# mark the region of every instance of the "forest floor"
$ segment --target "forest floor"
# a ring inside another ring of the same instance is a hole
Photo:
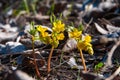
[[[120,4],[119,0],[112,1],[112,0],[108,1],[96,0],[7,0],[1,0],[0,3],[0,80],[120,80]],[[58,19],[62,13],[62,20],[65,25],[66,28],[73,27],[78,28],[82,28],[82,34],[88,34],[91,36],[92,40],[91,42],[94,53],[93,55],[88,54],[88,52],[84,51],[83,50],[83,54],[87,68],[87,72],[86,70],[85,72],[82,64],[82,60],[80,56],[80,53],[77,47],[76,41],[72,39],[70,39],[66,29],[65,33],[64,31],[65,39],[61,41],[60,42],[58,46],[58,47],[53,50],[53,54],[51,60],[51,70],[48,74],[47,69],[47,62],[49,54],[51,50],[51,45],[47,44],[45,44],[41,41],[35,41],[34,45],[35,47],[35,57],[40,74],[40,78],[38,77],[36,73],[34,59],[32,53],[33,53],[31,36],[28,31],[30,30],[31,22],[34,22],[34,25],[41,25],[51,29],[52,26],[50,22],[50,17],[53,13]],[[93,5],[94,7],[90,6]]]

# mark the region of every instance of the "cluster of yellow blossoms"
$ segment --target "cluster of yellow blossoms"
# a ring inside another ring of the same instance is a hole
[[[51,69],[50,68],[50,63],[52,55],[54,48],[58,47],[59,43],[59,41],[64,39],[65,35],[64,37],[65,24],[61,22],[63,21],[56,19],[53,20],[55,21],[51,21],[52,25],[52,32],[50,33],[47,32],[48,28],[46,28],[40,25],[36,27],[38,28],[36,29],[34,28],[29,31],[32,36],[33,36],[33,40],[34,40],[36,32],[39,32],[39,39],[43,42],[47,44],[53,45],[52,46],[49,56],[48,61],[48,65],[47,69],[48,67],[48,71],[49,73]],[[70,38],[74,38],[77,42],[77,46],[80,51],[80,55],[82,59],[82,61],[85,71],[87,70],[86,67],[83,56],[82,51],[82,50],[87,51],[88,51],[89,54],[93,55],[93,51],[92,46],[90,42],[91,42],[91,36],[87,35],[86,36],[82,35],[82,31],[78,30],[77,28],[73,28],[72,30],[68,32]]]
[[[74,38],[77,42],[77,45],[79,49],[86,51],[88,51],[89,54],[93,55],[93,51],[92,46],[90,42],[91,42],[91,36],[87,35],[86,36],[82,35],[82,31],[80,31],[76,28],[73,29],[73,30],[69,32],[69,36],[70,38]]]
[[[65,24],[62,23],[61,20],[57,20],[53,22],[52,25],[53,25],[52,29],[52,33],[50,34],[47,32],[47,28],[41,27],[43,26],[38,26],[37,29],[39,31],[40,35],[39,36],[41,41],[42,41],[47,44],[51,44],[52,46],[57,47],[59,43],[59,40],[63,40],[64,38],[64,34],[63,33],[65,29]]]
[[[59,43],[59,40],[63,40],[65,36],[64,35],[63,33],[65,29],[65,24],[62,23],[61,20],[57,20],[53,22],[52,25],[53,25],[52,29],[52,33],[50,35],[47,31],[48,29],[41,26],[38,26],[37,29],[39,31],[40,35],[39,36],[41,41],[42,41],[47,44],[51,44],[52,46],[57,47]],[[93,51],[92,46],[90,42],[91,42],[91,36],[87,35],[86,36],[82,35],[82,31],[80,31],[76,28],[73,28],[73,30],[69,32],[69,36],[70,38],[74,38],[77,42],[77,45],[79,49],[83,50],[88,51],[88,53],[92,55],[93,53]]]

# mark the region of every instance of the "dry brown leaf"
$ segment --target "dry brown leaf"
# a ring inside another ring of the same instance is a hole
[[[69,39],[63,48],[62,51],[67,52],[68,52],[76,48],[77,48],[77,43],[75,39]]]
[[[120,28],[118,27],[117,27],[110,25],[107,24],[106,27],[107,28],[109,32],[116,32],[120,31]]]
[[[113,80],[120,72],[120,65],[117,70],[109,77],[104,80]]]
[[[26,73],[22,71],[18,70],[16,71],[10,76],[9,80],[36,80],[31,77]]]
[[[104,34],[108,34],[108,31],[104,29],[101,27],[99,27],[101,26],[96,23],[94,23],[96,28],[99,33]]]

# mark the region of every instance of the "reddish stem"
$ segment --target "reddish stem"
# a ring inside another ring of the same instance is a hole
[[[37,64],[35,55],[34,46],[34,40],[32,36],[32,44],[33,54],[32,52],[34,62],[36,73],[39,78],[41,78],[40,75],[40,74]]]
[[[51,51],[48,58],[48,63],[47,68],[48,72],[47,70],[48,73],[51,71],[50,66],[51,59],[54,48],[54,46],[52,46]]]
[[[83,56],[82,50],[80,49],[79,48],[80,51],[80,55],[82,60],[83,68],[84,66],[84,71],[88,71],[87,70],[84,57]]]

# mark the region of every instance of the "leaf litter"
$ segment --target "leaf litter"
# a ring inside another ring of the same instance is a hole
[[[79,54],[79,50],[77,48],[77,42],[73,39],[69,39],[68,36],[67,32],[64,32],[65,36],[64,40],[60,42],[59,46],[53,51],[53,55],[51,59],[51,69],[50,73],[47,73],[47,60],[50,52],[51,46],[45,44],[40,41],[35,41],[35,54],[36,60],[39,70],[41,76],[41,80],[120,80],[120,56],[119,52],[120,50],[119,46],[120,38],[119,40],[120,34],[120,28],[119,19],[120,9],[119,11],[120,1],[118,0],[114,1],[110,0],[103,1],[99,0],[98,1],[90,0],[78,0],[72,1],[68,0],[64,1],[52,0],[45,0],[41,1],[37,0],[33,0],[33,2],[28,0],[20,1],[16,0],[12,0],[7,2],[2,0],[0,3],[1,4],[0,9],[1,13],[0,14],[0,80],[39,80],[35,71],[34,63],[32,53],[32,46],[31,37],[28,32],[31,21],[35,21],[35,25],[41,25],[47,27],[50,31],[47,32],[52,33],[51,29],[52,25],[50,23],[50,16],[53,12],[58,18],[61,13],[63,14],[63,22],[67,25],[77,27],[78,25],[82,23],[84,27],[83,28],[83,34],[90,34],[92,37],[92,41],[91,43],[93,47],[94,52],[94,56],[90,56],[86,51],[82,51],[85,58],[85,62],[87,66],[87,72],[83,71],[82,62]],[[27,1],[28,5],[28,12],[25,10],[27,9],[25,6],[24,1]],[[15,5],[19,4],[19,6]],[[99,64],[102,63],[102,65]]]

